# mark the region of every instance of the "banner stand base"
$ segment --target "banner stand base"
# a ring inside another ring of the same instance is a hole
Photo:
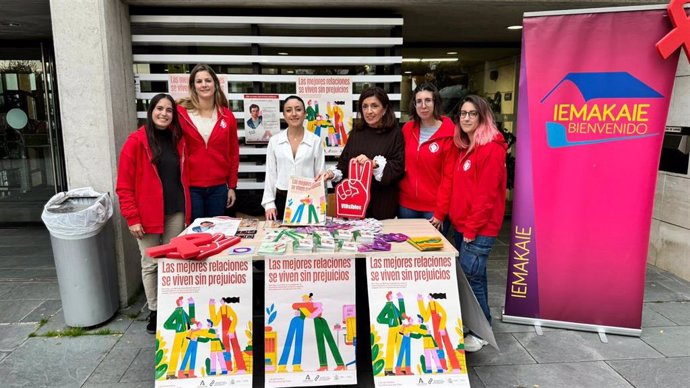
[[[540,331],[541,327],[548,327],[593,332],[598,333],[602,342],[606,343],[606,334],[613,334],[640,337],[642,329],[636,329],[617,327],[596,325],[579,323],[523,317],[506,315],[504,310],[501,321],[501,322],[529,325],[535,326],[535,330]]]

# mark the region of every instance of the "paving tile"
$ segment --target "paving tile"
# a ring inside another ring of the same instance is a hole
[[[127,330],[132,322],[132,319],[116,313],[116,315],[108,321],[100,325],[88,328],[87,331],[94,332],[107,329],[116,334],[122,334]],[[49,320],[46,324],[37,330],[37,335],[44,335],[50,331],[62,331],[68,328],[67,324],[65,322],[63,310],[60,310],[53,316]]]
[[[0,351],[0,361],[6,357],[6,356],[10,354],[10,352],[8,352]]]
[[[667,357],[683,357],[690,356],[690,326],[674,326],[672,327],[659,327],[643,329],[641,337],[642,340]]]
[[[8,300],[43,300],[59,298],[59,287],[57,281],[51,282],[24,282],[20,283],[11,291],[3,296],[3,299]]]
[[[643,360],[608,361],[608,364],[632,384],[637,388],[656,388],[660,387],[669,388],[687,388],[690,381],[690,358],[664,358],[666,359]]]
[[[134,348],[122,348],[118,349],[114,349],[107,354],[107,355],[91,375],[87,379],[86,384],[96,384],[115,383],[119,382],[122,377],[140,352],[140,349]]]
[[[32,256],[36,255],[41,256],[52,256],[53,253],[51,244],[40,244],[26,245],[15,245],[7,246],[2,248],[4,255],[11,256]]]
[[[2,375],[3,383],[9,386],[65,386],[77,387],[81,386],[98,365],[118,339],[112,336],[83,336],[72,338],[31,338],[26,341],[0,363],[0,367],[3,371]],[[40,365],[40,373],[28,373],[31,365]]]
[[[653,282],[646,282],[645,285],[644,302],[655,302],[678,301],[685,299],[676,292],[669,289],[660,283],[651,281]]]
[[[29,324],[14,324],[10,325],[0,325],[0,351],[12,351],[27,339],[30,333],[34,332],[35,328],[35,325]]]
[[[503,307],[505,304],[505,287],[493,287],[489,286],[488,298],[488,302],[490,307]]]
[[[48,319],[52,317],[58,313],[61,309],[62,305],[60,300],[47,300],[42,302],[30,313],[21,320],[21,322],[38,322],[43,319]]]
[[[470,385],[473,388],[485,388],[485,386],[482,382],[477,373],[472,367],[468,367],[468,374]]]
[[[0,323],[15,323],[19,322],[33,311],[43,302],[39,300],[28,300],[22,301],[12,300],[8,301],[4,300],[0,300],[0,310],[3,314],[0,314]]]
[[[501,351],[500,352],[490,346],[486,346],[480,351],[466,354],[468,366],[501,365],[532,364],[537,363],[516,339],[509,333],[496,333],[495,337]]]
[[[654,305],[651,303],[645,303],[643,308],[642,323],[642,328],[649,327],[674,326],[675,323],[652,309],[651,305]]]
[[[534,325],[519,324],[509,323],[501,321],[503,308],[499,307],[493,307],[489,306],[492,314],[492,328],[495,334],[500,333],[528,332],[535,333]],[[551,328],[543,327],[542,329],[543,331],[556,330]]]
[[[516,333],[512,334],[527,350],[538,363],[545,363],[591,361],[642,358],[657,358],[663,356],[639,338],[615,335],[608,335],[608,343],[602,343],[596,333],[562,330],[545,332],[541,337],[534,333]]]
[[[152,385],[154,384],[155,357],[154,352],[155,348],[153,346],[148,348],[141,348],[134,361],[130,366],[120,381],[129,383],[134,382],[147,382]]]
[[[677,293],[682,297],[682,300],[690,301],[690,282],[689,282],[678,277],[673,274],[666,272],[666,278],[659,280],[659,283],[668,289]]]
[[[12,291],[17,285],[17,283],[12,282],[0,281],[0,298],[3,298],[5,294],[6,294]]]
[[[55,268],[22,268],[4,269],[0,270],[0,281],[29,282],[57,282],[57,277]]]
[[[659,313],[665,317],[669,319],[678,325],[690,325],[690,302],[669,302],[665,303],[652,303],[648,306],[653,310]]]
[[[632,386],[604,362],[582,362],[581,363],[547,364],[500,366],[486,366],[476,367],[475,370],[486,387],[557,387],[580,388],[628,388]]]
[[[3,258],[0,261],[0,268],[4,269],[11,268],[55,268],[54,260],[52,255],[13,256],[3,254]]]
[[[115,348],[155,348],[156,337],[152,334],[148,334],[145,329],[147,322],[134,320],[122,336],[121,338],[115,346]]]

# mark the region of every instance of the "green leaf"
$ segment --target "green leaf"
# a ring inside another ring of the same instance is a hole
[[[155,379],[158,380],[162,378],[165,374],[167,372],[168,366],[167,364],[162,364],[157,367],[156,366],[155,375]]]
[[[376,344],[372,347],[372,360],[376,360],[378,358],[379,352],[379,346],[380,345]]]
[[[380,374],[383,371],[384,367],[385,364],[383,359],[380,359],[373,364],[373,375],[376,376]]]
[[[164,354],[163,350],[161,349],[160,349],[156,352],[155,365],[159,365],[163,358]]]

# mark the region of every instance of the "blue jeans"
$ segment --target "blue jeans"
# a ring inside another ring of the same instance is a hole
[[[398,217],[402,219],[420,218],[429,219],[435,214],[431,211],[426,212],[422,211],[419,211],[407,208],[401,205],[399,209]],[[443,223],[441,233],[445,236],[449,229],[450,225],[450,221],[446,218]]]
[[[227,185],[223,184],[221,185],[206,187],[190,187],[190,192],[192,208],[192,220],[201,217],[212,217],[224,215],[227,202],[228,190]]]
[[[286,339],[278,365],[287,365],[290,351],[292,346],[294,346],[293,361],[293,365],[300,365],[301,361],[303,340],[304,322],[305,318],[298,316],[294,316],[290,322]]]
[[[488,304],[487,263],[488,257],[496,238],[478,235],[474,241],[466,244],[463,240],[463,235],[455,230],[454,236],[456,246],[460,252],[460,264],[472,290],[488,321],[491,323],[491,314]]]

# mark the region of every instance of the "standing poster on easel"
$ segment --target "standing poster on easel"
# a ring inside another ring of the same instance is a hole
[[[310,131],[320,137],[325,148],[325,155],[340,155],[347,141],[349,132],[352,128],[353,119],[352,104],[352,78],[348,76],[322,76],[297,76],[297,93],[306,103],[306,118],[305,127]]]
[[[266,258],[266,280],[265,299],[266,303],[265,352],[266,387],[286,387],[336,385],[357,385],[357,373],[355,359],[356,327],[355,296],[355,275],[354,254],[314,254],[312,255],[272,257]]]
[[[461,314],[456,272],[456,261],[453,255],[428,253],[423,255],[370,255],[366,259],[372,341],[371,345],[373,375],[376,387],[408,387],[422,384],[445,387],[470,387],[466,365]]]
[[[290,176],[283,223],[285,225],[321,225],[325,224],[326,218],[326,208],[327,202],[324,181],[320,179],[316,181],[312,178]]]
[[[267,144],[271,136],[280,132],[280,108],[279,95],[275,94],[246,94],[244,97],[244,120],[245,142],[251,144]]]
[[[234,256],[230,257],[212,257],[202,261],[193,261],[169,259],[159,259],[158,264],[158,313],[156,339],[155,386],[159,388],[232,385],[238,387],[252,387],[252,275],[251,256]]]
[[[190,74],[168,74],[168,93],[176,100],[184,98],[189,97],[189,84]],[[229,95],[228,94],[228,84],[225,76],[219,75],[218,77],[221,89],[225,96]]]

